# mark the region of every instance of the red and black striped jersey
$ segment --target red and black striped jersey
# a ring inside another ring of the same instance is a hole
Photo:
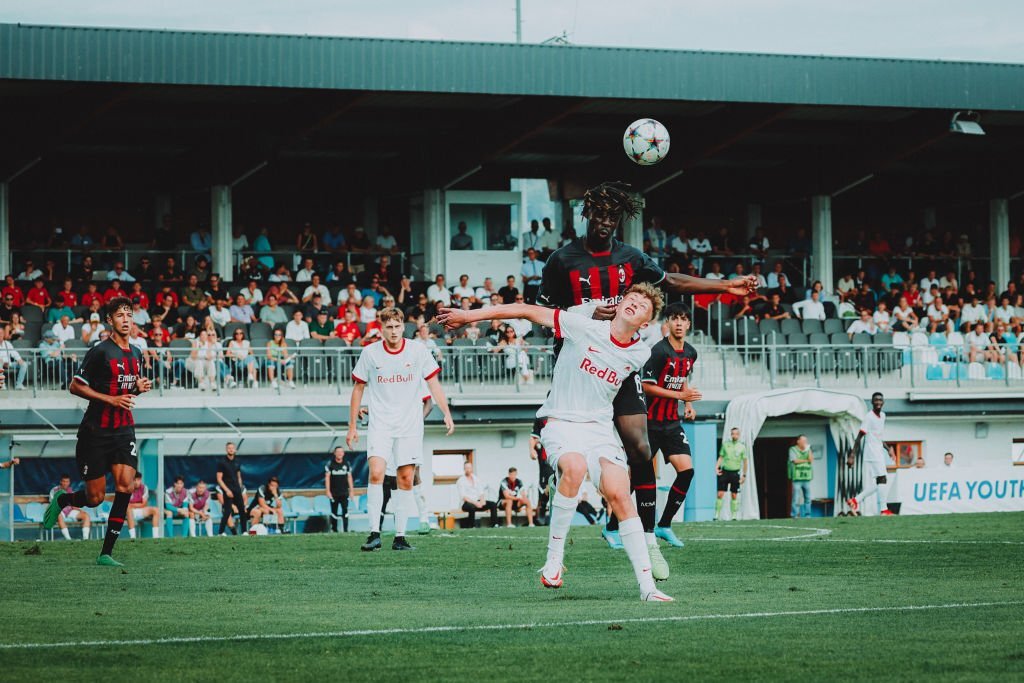
[[[537,417],[534,422],[532,427],[531,436],[537,439],[537,441],[534,448],[540,462],[547,462],[547,454],[541,438],[541,433],[547,422],[547,417]]]
[[[642,375],[642,382],[655,384],[662,388],[674,391],[681,390],[697,359],[698,354],[694,347],[685,342],[683,350],[677,351],[665,337],[652,347],[651,355],[644,368]],[[680,419],[677,400],[647,395],[648,423],[677,423]]]
[[[75,378],[87,384],[95,391],[112,396],[134,393],[140,372],[142,357],[141,351],[135,345],[125,349],[120,347],[109,338],[88,350]],[[99,401],[90,401],[82,423],[96,428],[113,430],[134,426],[134,421],[131,411],[114,407]]]
[[[638,249],[613,239],[609,252],[591,253],[585,247],[583,240],[577,239],[553,252],[545,264],[542,274],[542,281],[537,303],[545,306],[562,309],[588,302],[597,301],[613,305],[619,302],[626,289],[635,283],[644,282],[658,284],[666,277],[665,272],[655,261]]]

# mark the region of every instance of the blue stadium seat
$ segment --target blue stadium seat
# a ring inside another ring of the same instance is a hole
[[[944,363],[942,364],[930,364],[926,370],[926,380],[942,380],[946,379],[946,373],[948,370],[948,365]]]
[[[1006,371],[1003,365],[991,362],[986,364],[986,374],[989,379],[996,380],[1006,380]]]
[[[322,516],[329,517],[331,513],[330,499],[325,495],[318,495],[313,500],[313,504],[312,506],[314,514]]]
[[[314,513],[313,505],[313,501],[306,496],[295,496],[291,499],[292,503],[292,509],[296,516],[300,518],[308,517]]]

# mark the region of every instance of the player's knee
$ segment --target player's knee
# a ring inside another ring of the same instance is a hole
[[[96,507],[100,505],[103,501],[105,496],[103,491],[98,492],[86,491],[86,505],[89,507]]]
[[[649,444],[645,438],[631,438],[636,435],[630,435],[630,439],[624,439],[623,444],[627,457],[627,461],[632,465],[651,463],[653,459],[653,455]]]

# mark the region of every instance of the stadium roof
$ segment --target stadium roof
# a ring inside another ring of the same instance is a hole
[[[735,102],[1024,111],[1024,65],[615,48],[249,34],[0,24],[0,78],[39,80],[384,91],[398,91]]]

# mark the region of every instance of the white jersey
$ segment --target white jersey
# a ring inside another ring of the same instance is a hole
[[[423,414],[422,401],[426,381],[440,373],[440,367],[425,346],[416,340],[403,339],[401,349],[391,352],[383,341],[373,343],[363,348],[352,374],[353,381],[368,385],[369,432],[385,432],[394,437],[421,436],[423,432]]]
[[[864,455],[864,459],[872,461],[885,461],[887,457],[887,452],[882,439],[886,416],[884,411],[877,416],[872,409],[868,413],[861,425],[860,431],[865,434]]]
[[[650,349],[637,335],[629,344],[623,345],[611,337],[611,321],[599,321],[572,312],[555,310],[554,336],[565,341],[555,366],[551,391],[536,416],[575,422],[611,422],[613,415],[613,400],[623,383],[632,373],[641,370],[650,356]]]

